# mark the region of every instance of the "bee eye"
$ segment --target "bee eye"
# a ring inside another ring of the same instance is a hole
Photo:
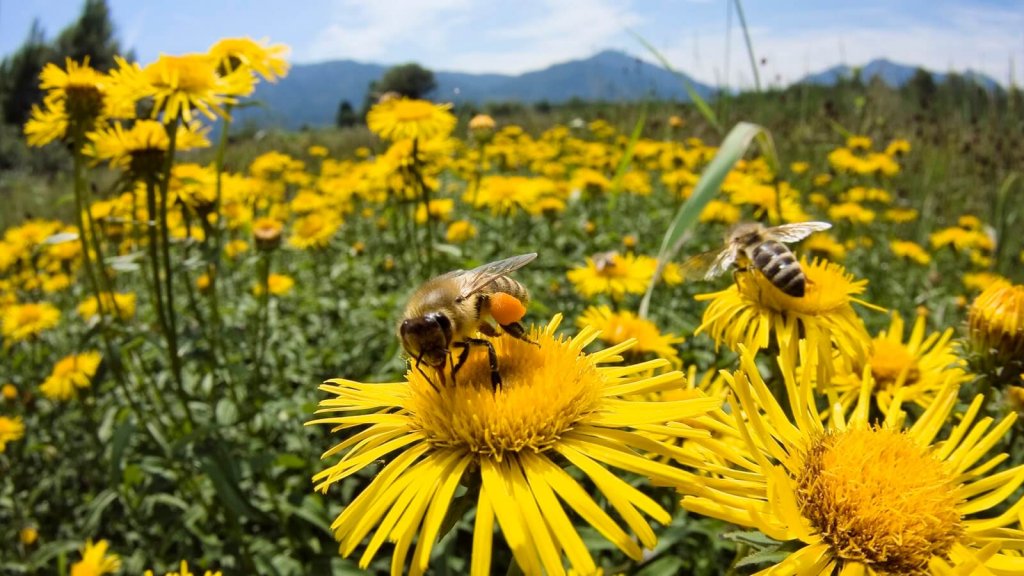
[[[450,320],[445,314],[434,312],[425,316],[426,320],[436,323],[443,333],[445,337],[446,343],[451,341],[452,337],[452,325]]]

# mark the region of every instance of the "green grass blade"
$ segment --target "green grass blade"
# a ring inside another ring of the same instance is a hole
[[[721,144],[715,156],[704,170],[691,195],[680,208],[670,224],[663,239],[658,256],[658,268],[648,287],[639,310],[640,317],[646,317],[654,287],[659,280],[664,266],[673,259],[681,247],[689,237],[692,230],[705,206],[717,193],[727,175],[747,151],[752,141],[756,139],[770,167],[778,174],[779,162],[772,139],[766,129],[754,123],[741,122],[732,129]]]
[[[762,89],[761,88],[759,73],[753,47],[741,2],[740,0],[735,0],[735,6],[738,18],[742,29],[754,79],[756,91],[760,93]]]
[[[676,75],[683,81],[684,87],[691,100],[705,120],[715,128],[719,133],[723,133],[724,130],[715,113],[705,99],[701,97],[687,77],[674,69],[665,57],[652,45],[645,39],[634,31],[629,30],[630,34],[634,36],[660,63],[665,69]]]
[[[636,144],[640,138],[644,128],[646,120],[646,106],[645,106],[632,132],[629,140],[615,171],[610,188],[610,198],[609,211],[614,212],[618,196],[621,189],[622,180],[632,164]]]

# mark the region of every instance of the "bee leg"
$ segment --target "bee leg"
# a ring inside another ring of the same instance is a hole
[[[508,324],[502,324],[501,327],[504,331],[506,333],[513,337],[528,343],[536,345],[539,347],[539,343],[530,339],[527,335],[525,328],[520,322],[515,322]]]
[[[487,347],[492,387],[495,391],[502,383],[498,368],[497,354],[491,342],[485,339],[471,338],[464,341],[470,345],[481,345]]]
[[[433,380],[421,367],[421,363],[418,357],[414,363],[415,369],[420,373],[436,392],[440,393],[439,387],[435,384]]]
[[[452,345],[454,346],[458,346],[462,349],[457,360],[452,365],[452,373],[453,385],[456,374],[465,363],[467,360],[470,352],[468,343],[459,342]]]

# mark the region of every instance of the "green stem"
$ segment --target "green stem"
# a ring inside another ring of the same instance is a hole
[[[269,325],[269,291],[270,257],[269,253],[262,253],[260,261],[260,285],[262,289],[259,302],[257,328],[256,333],[257,341],[256,345],[257,355],[255,361],[255,372],[258,378],[262,371],[262,366],[266,348],[266,342],[269,336],[268,323]]]

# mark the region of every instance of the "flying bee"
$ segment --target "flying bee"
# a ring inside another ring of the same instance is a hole
[[[618,251],[614,250],[611,251],[595,253],[591,258],[594,264],[595,268],[598,272],[603,272],[615,266],[616,265],[616,261],[619,257]]]
[[[482,265],[470,270],[456,270],[428,280],[415,291],[409,300],[398,328],[398,334],[404,349],[414,362],[414,366],[425,376],[420,364],[434,368],[444,383],[444,366],[450,362],[453,382],[456,374],[468,358],[471,346],[485,346],[488,352],[492,386],[496,388],[501,385],[496,352],[490,340],[475,337],[477,331],[489,337],[498,336],[498,331],[487,319],[492,318],[499,324],[504,332],[523,341],[530,342],[523,325],[519,321],[525,313],[525,307],[529,300],[529,292],[523,285],[507,276],[535,259],[537,253],[529,253]],[[452,362],[452,349],[460,349],[458,359]]]
[[[739,259],[748,262],[748,266],[758,270],[776,287],[785,294],[795,297],[804,297],[807,279],[793,252],[784,243],[798,242],[813,233],[831,228],[831,224],[824,222],[805,222],[771,227],[766,227],[759,223],[742,223],[734,227],[728,234],[723,248],[695,256],[683,264],[683,272],[688,278],[699,277],[709,280],[720,275]]]

